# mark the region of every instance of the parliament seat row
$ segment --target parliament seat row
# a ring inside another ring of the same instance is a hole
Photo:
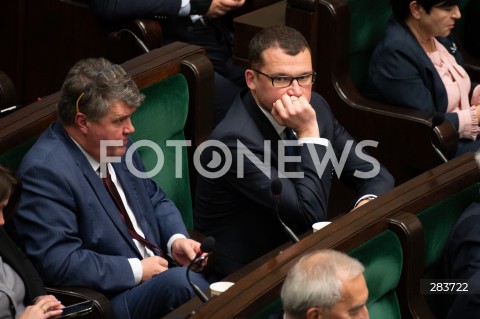
[[[146,140],[155,144],[160,148],[164,156],[164,166],[153,178],[176,204],[181,212],[187,228],[193,228],[193,215],[192,200],[196,173],[192,165],[194,149],[207,139],[212,129],[213,121],[212,99],[213,93],[213,66],[201,47],[176,42],[127,61],[122,66],[134,80],[146,98],[144,103],[132,116],[132,122],[136,130],[132,137],[134,141]],[[56,106],[61,92],[57,92],[0,119],[0,163],[15,172],[24,154],[49,124],[56,120]],[[48,287],[49,291],[55,294],[66,305],[75,303],[85,299],[95,300],[95,312],[88,318],[113,318],[107,297],[97,292],[78,287]],[[155,169],[159,159],[155,147],[140,147],[139,151],[148,171]],[[174,175],[177,173],[175,148],[166,146],[168,140],[191,140],[191,146],[182,148],[182,155],[179,163],[181,177]]]
[[[282,308],[279,299],[281,286],[289,270],[301,255],[317,249],[335,249],[348,253],[361,261],[366,267],[365,275],[370,294],[367,305],[371,318],[443,318],[445,314],[442,302],[437,295],[429,294],[428,285],[429,280],[442,278],[443,253],[450,232],[459,215],[471,202],[480,200],[480,170],[474,154],[470,153],[456,158],[416,177],[352,212],[335,219],[331,224],[312,234],[304,234],[299,242],[293,244],[289,243],[261,257],[224,279],[236,284],[219,296],[214,297],[204,304],[195,298],[172,312],[164,318],[267,318],[272,313]]]

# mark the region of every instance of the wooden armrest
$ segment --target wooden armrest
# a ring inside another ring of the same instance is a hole
[[[143,19],[136,19],[132,21],[132,31],[138,35],[143,41],[150,50],[161,47],[162,42],[163,38],[163,32],[162,28],[160,24],[157,20],[145,18]]]
[[[432,127],[432,117],[426,113],[416,110],[392,105],[369,99],[363,96],[353,84],[351,79],[343,79],[341,92],[345,97],[346,102],[355,108],[363,110],[363,112],[368,112],[372,114],[376,114],[381,117],[388,117],[398,123],[395,129],[400,129],[399,124],[410,122],[411,123],[422,123],[427,126]],[[440,149],[445,156],[449,159],[453,158],[456,153],[459,136],[455,128],[448,120],[444,120],[444,122],[431,131],[430,138],[435,146]],[[377,124],[382,126],[382,123]]]
[[[455,156],[457,149],[459,137],[458,133],[452,124],[446,119],[442,124],[438,126],[433,130],[434,134],[432,139],[432,143],[441,150],[444,155],[449,159],[453,158]]]
[[[55,295],[65,306],[70,305],[78,303],[83,301],[90,300],[94,301],[94,308],[93,312],[89,314],[89,318],[96,319],[112,319],[114,318],[111,306],[108,298],[104,295],[98,292],[91,289],[79,287],[64,287],[60,288],[56,287],[47,287],[46,289],[48,293]]]

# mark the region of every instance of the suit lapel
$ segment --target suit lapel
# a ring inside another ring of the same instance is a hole
[[[118,231],[128,244],[131,249],[141,258],[141,256],[130,235],[122,219],[118,210],[108,192],[105,188],[100,178],[92,168],[86,157],[78,147],[71,139],[63,128],[59,125],[57,125],[58,131],[65,143],[72,157],[90,185],[94,194],[95,194],[104,210],[111,220],[113,225]],[[99,212],[91,212],[94,214],[101,213]],[[104,225],[105,229],[107,229],[108,225]]]
[[[265,139],[272,141],[272,147],[276,152],[276,147],[274,147],[274,144],[278,144],[280,138],[278,134],[273,126],[267,118],[262,112],[259,107],[256,103],[253,97],[249,91],[243,98],[243,102],[248,112]]]

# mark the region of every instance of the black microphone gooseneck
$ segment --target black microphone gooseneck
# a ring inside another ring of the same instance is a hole
[[[279,207],[280,195],[282,191],[282,184],[281,179],[277,178],[272,181],[271,186],[271,191],[273,195],[274,201],[274,205],[275,211],[277,218],[282,226],[284,230],[293,242],[295,243],[299,241],[298,237],[295,234],[283,221],[280,217],[279,211]]]
[[[206,303],[209,299],[197,285],[191,281],[190,276],[190,270],[193,264],[195,264],[199,258],[203,253],[209,253],[214,250],[215,242],[214,238],[209,236],[205,238],[202,242],[200,247],[200,251],[196,254],[195,258],[191,261],[187,268],[186,274],[187,276],[188,281],[190,285],[196,294],[202,302]]]
[[[126,33],[133,37],[137,44],[144,52],[144,53],[148,53],[150,51],[144,43],[135,33],[128,29],[121,29],[121,30],[110,33],[108,37],[114,40],[119,41],[121,38],[123,33]]]
[[[436,130],[438,126],[442,124],[445,120],[445,114],[443,113],[438,112],[434,114],[432,118],[432,130]],[[448,160],[441,150],[436,147],[432,141],[431,140],[431,144],[437,154],[445,164],[446,162],[447,164]]]

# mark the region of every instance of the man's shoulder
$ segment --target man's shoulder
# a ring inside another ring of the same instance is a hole
[[[465,241],[469,241],[471,240],[476,241],[480,241],[480,203],[474,202],[467,207],[460,216],[456,222],[453,228],[451,236],[452,236],[450,243],[450,249],[455,249],[456,245],[461,243]]]
[[[20,169],[24,168],[25,166],[30,165],[34,163],[38,164],[43,163],[49,163],[54,166],[60,161],[61,163],[67,153],[66,146],[58,135],[54,131],[52,126],[48,126],[50,127],[40,135],[29,150],[26,153],[21,162]]]
[[[243,135],[247,133],[250,126],[254,126],[253,120],[241,98],[237,98],[234,102],[230,108],[226,115],[218,124],[214,129],[212,133],[211,137],[215,139],[219,139],[227,135]]]

